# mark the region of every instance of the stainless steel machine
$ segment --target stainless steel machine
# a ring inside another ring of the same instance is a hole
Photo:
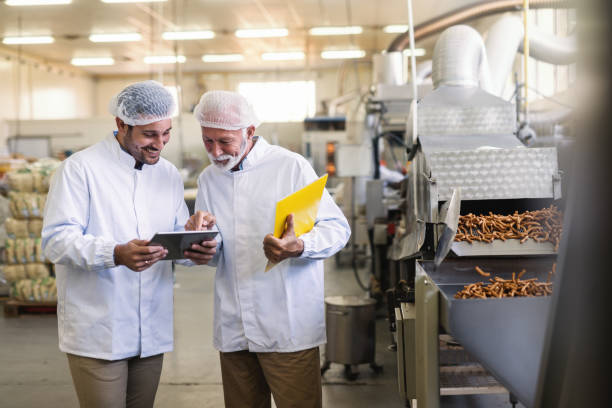
[[[395,236],[392,254],[405,265],[407,287],[414,292],[414,301],[398,302],[394,311],[397,345],[399,391],[408,403],[416,401],[419,408],[439,407],[440,395],[511,392],[511,402],[519,401],[528,406],[533,406],[550,302],[550,297],[486,299],[454,299],[455,293],[465,286],[485,279],[474,270],[477,265],[502,278],[507,278],[525,268],[529,277],[545,278],[555,259],[555,247],[549,243],[512,239],[489,242],[454,242],[459,214],[509,214],[546,207],[561,198],[561,180],[555,148],[526,148],[516,137],[517,126],[514,105],[481,89],[479,66],[483,50],[479,34],[465,26],[458,31],[464,45],[461,50],[445,46],[444,33],[434,52],[434,90],[421,99],[416,110],[418,131],[408,132],[407,140],[414,155],[409,180],[405,188],[405,201],[402,228]],[[441,52],[452,61],[460,61],[456,53],[465,53],[469,60],[441,67],[444,59],[436,58]]]

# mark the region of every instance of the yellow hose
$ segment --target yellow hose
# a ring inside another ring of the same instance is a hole
[[[523,47],[524,51],[524,101],[523,99],[524,106],[525,118],[525,122],[528,122],[528,91],[529,79],[528,74],[529,52],[529,45],[528,24],[529,4],[529,0],[524,0],[523,3],[524,30],[524,43]]]

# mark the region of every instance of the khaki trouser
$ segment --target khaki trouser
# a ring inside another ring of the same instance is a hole
[[[255,353],[244,351],[225,353],[221,352],[220,357],[225,406],[229,408],[239,407],[266,408],[271,407],[271,393],[278,408],[299,407],[309,407],[318,408],[322,407],[322,394],[319,355],[319,348],[315,347],[304,351],[285,353],[272,352],[268,353]]]
[[[136,357],[113,361],[91,358],[67,354],[70,369],[79,402],[81,408],[151,408],[153,405],[162,369],[163,359],[163,354],[153,356],[145,358]]]

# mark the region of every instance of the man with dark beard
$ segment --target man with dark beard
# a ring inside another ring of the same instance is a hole
[[[53,178],[46,205],[42,235],[42,245],[46,257],[55,264],[58,292],[59,349],[67,354],[70,370],[81,407],[152,407],[162,370],[163,354],[173,349],[173,294],[172,261],[164,261],[167,251],[161,246],[148,246],[149,240],[155,232],[182,230],[189,214],[184,200],[183,183],[176,167],[159,155],[170,139],[171,119],[175,106],[172,95],[160,84],[152,80],[129,85],[111,101],[110,110],[115,117],[117,131],[102,141],[69,157],[58,169]],[[214,254],[215,243],[211,249],[201,248],[199,256],[202,261]]]

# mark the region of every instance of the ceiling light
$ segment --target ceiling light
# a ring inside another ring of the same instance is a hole
[[[118,33],[114,34],[91,34],[88,39],[93,42],[121,42],[140,41],[142,38],[141,34],[137,33]]]
[[[414,52],[414,56],[416,57],[423,56],[426,54],[426,50],[422,48],[415,48]],[[409,49],[405,49],[402,51],[404,55],[409,56],[411,56],[411,50]]]
[[[143,3],[160,2],[164,2],[168,0],[100,0],[104,3]]]
[[[147,64],[166,64],[183,63],[186,61],[186,57],[181,55],[177,56],[148,56],[144,58],[144,62]]]
[[[407,25],[388,25],[383,28],[384,33],[404,33],[408,30],[409,26]]]
[[[207,39],[211,39],[215,37],[215,32],[208,30],[201,31],[192,31],[170,32],[164,32],[161,37],[165,40],[188,40]]]
[[[114,59],[111,57],[93,57],[89,58],[72,58],[71,64],[75,66],[103,66],[114,65]]]
[[[263,53],[261,56],[262,60],[271,61],[295,60],[303,60],[305,56],[304,52],[298,51],[300,52],[275,52]]]
[[[320,36],[327,35],[342,35],[357,34],[361,34],[363,30],[361,26],[341,26],[337,27],[315,27],[310,29],[309,32],[310,35]]]
[[[346,59],[361,58],[365,56],[366,52],[363,50],[336,50],[332,51],[323,51],[321,54],[321,58],[326,59]]]
[[[54,38],[50,36],[27,36],[23,37],[4,37],[2,41],[5,44],[48,44],[54,42]]]
[[[208,54],[202,56],[203,62],[211,63],[220,62],[238,62],[243,61],[244,57],[240,54]]]
[[[55,5],[70,4],[73,0],[5,0],[5,4],[9,6],[26,6],[47,5]]]
[[[240,38],[257,38],[280,37],[284,37],[288,35],[288,29],[284,28],[277,28],[275,29],[244,29],[236,30],[235,35]]]

